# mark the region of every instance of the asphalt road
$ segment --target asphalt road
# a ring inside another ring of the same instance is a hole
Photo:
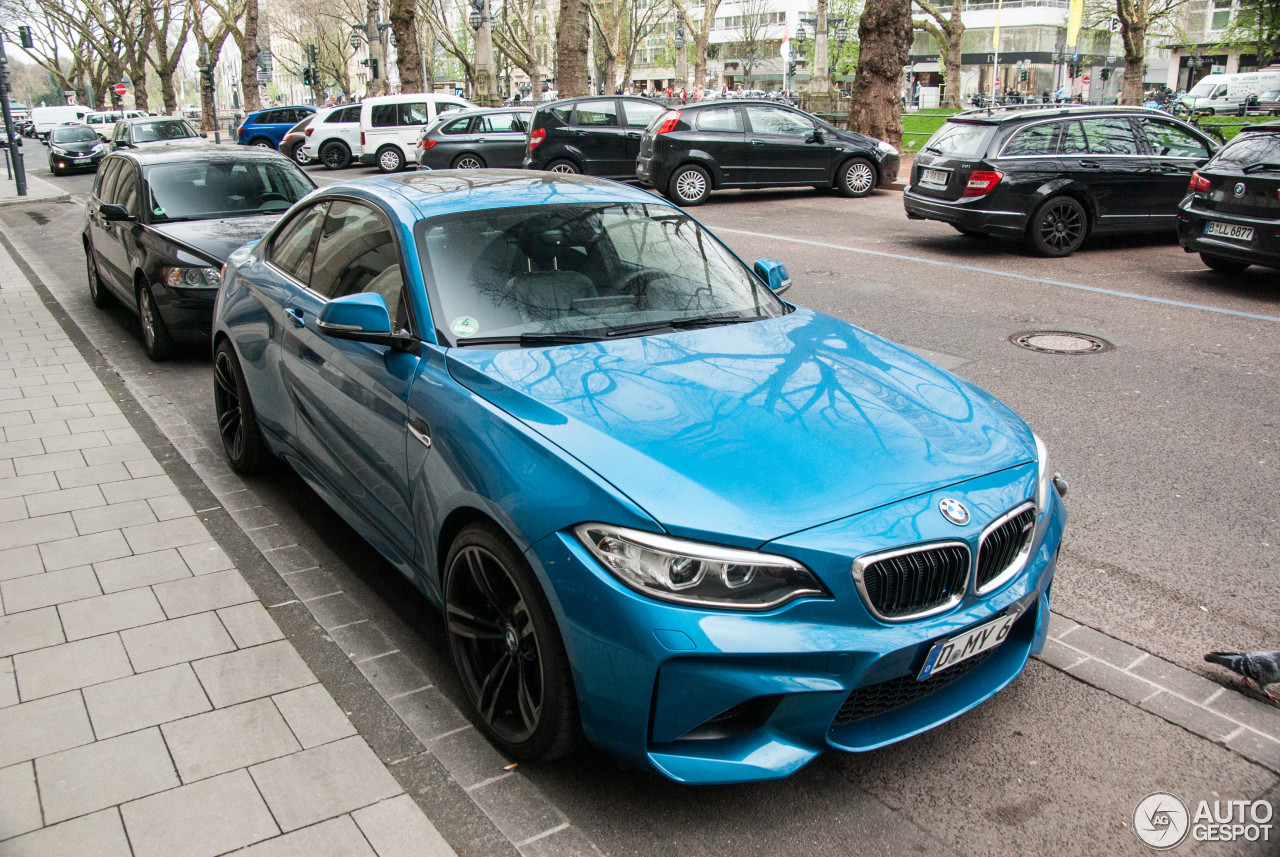
[[[1210,649],[1280,648],[1280,600],[1275,547],[1280,539],[1280,275],[1256,268],[1234,278],[1211,273],[1170,238],[1093,242],[1068,260],[1039,260],[1004,242],[967,238],[940,224],[906,221],[899,193],[879,192],[862,201],[806,190],[723,193],[694,213],[746,259],[775,258],[786,263],[795,284],[786,298],[835,315],[923,352],[1003,399],[1047,440],[1054,465],[1071,482],[1069,526],[1054,590],[1056,611],[1214,679],[1232,683],[1201,660]],[[1228,751],[1034,660],[1022,678],[975,711],[922,737],[868,755],[824,757],[787,781],[746,787],[685,789],[588,750],[562,763],[520,769],[606,854],[732,855],[1061,853],[1146,853],[1129,828],[1135,803],[1154,790],[1171,790],[1188,799],[1275,797],[1276,776]],[[104,320],[88,301],[79,242],[82,207],[74,204],[0,209],[0,224],[101,351],[123,372],[145,374],[216,447],[208,355],[189,351],[168,364],[151,365],[141,353],[134,317],[116,308]],[[297,479],[282,473],[253,487],[389,635],[458,705],[463,705],[435,613]],[[1100,337],[1115,347],[1103,352],[1073,356],[1028,352],[1009,341],[1018,332],[1062,329]],[[1197,853],[1276,853],[1275,845],[1204,846]],[[92,175],[50,179],[83,199]],[[362,168],[337,174],[311,170],[318,182],[369,174]],[[34,157],[31,172],[46,177]]]

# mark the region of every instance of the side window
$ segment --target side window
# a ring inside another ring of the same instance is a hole
[[[1227,85],[1220,85],[1215,89],[1213,93],[1210,97],[1213,98],[1221,98],[1226,96],[1227,92]]]
[[[407,326],[407,308],[402,300],[403,281],[398,254],[388,223],[368,206],[352,202],[336,201],[331,204],[322,225],[315,253],[315,263],[311,286],[314,291],[329,299],[362,292],[381,294],[398,330]]]
[[[460,103],[450,102],[436,102],[436,114],[439,115],[449,112],[464,109],[468,106]]]
[[[1123,117],[1113,119],[1090,119],[1083,122],[1090,154],[1119,155],[1137,155],[1139,151],[1130,123]]]
[[[122,205],[131,215],[138,216],[139,212],[139,182],[135,171],[131,165],[126,164],[122,169],[120,178],[115,192],[118,204]]]
[[[1084,132],[1079,121],[1071,121],[1064,124],[1059,147],[1061,154],[1065,155],[1084,154],[1088,152]]]
[[[472,119],[468,117],[459,119],[446,123],[441,129],[442,133],[450,135],[459,135],[466,134],[471,123]]]
[[[718,132],[743,132],[743,127],[738,109],[734,107],[718,107],[699,111],[697,114],[696,127],[699,131]]]
[[[624,104],[627,127],[638,128],[646,128],[654,118],[663,113],[667,109],[660,105],[629,101]]]
[[[1060,125],[1056,123],[1046,123],[1031,126],[1020,131],[1009,141],[1001,155],[1006,157],[1019,156],[1039,156],[1052,155],[1055,151],[1055,144]]]
[[[396,125],[399,105],[393,104],[378,104],[371,107],[371,125],[374,127],[388,127]]]
[[[1169,123],[1153,120],[1139,120],[1144,136],[1153,153],[1158,156],[1199,158],[1209,156],[1208,146],[1185,130]]]
[[[292,219],[273,239],[267,258],[275,266],[303,283],[307,283],[311,273],[313,240],[317,225],[325,213],[326,205],[322,203],[308,209]]]
[[[427,104],[424,102],[413,102],[399,105],[400,113],[400,125],[409,126],[426,124],[429,120]]]
[[[812,121],[791,112],[761,105],[748,105],[746,109],[753,133],[803,138],[813,133],[814,127]]]
[[[100,202],[109,203],[113,201],[111,196],[114,185],[117,181],[120,167],[123,162],[120,158],[106,159],[100,168],[96,179],[94,192]]]
[[[340,109],[331,114],[327,121],[330,123],[337,123],[358,122],[360,117],[360,110],[359,105]]]
[[[515,114],[496,114],[483,118],[484,127],[481,130],[500,133],[505,132],[521,132],[524,130]]]
[[[616,102],[610,100],[596,100],[580,102],[576,108],[576,119],[574,124],[581,126],[617,126],[617,111]]]
[[[114,130],[113,139],[117,143],[126,139],[127,135],[128,123],[117,123],[117,124]]]

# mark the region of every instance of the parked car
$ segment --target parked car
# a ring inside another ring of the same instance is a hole
[[[83,123],[93,128],[103,142],[109,142],[115,124],[122,119],[144,117],[148,115],[145,111],[135,110],[118,110],[114,111],[97,111],[87,114],[83,119]]]
[[[1071,255],[1092,234],[1174,231],[1178,207],[1192,172],[1218,150],[1218,144],[1194,126],[1160,111],[1134,107],[1052,107],[973,111],[952,116],[917,153],[903,201],[908,218],[944,221],[966,235],[988,234],[1025,240],[1035,254],[1053,257]]]
[[[266,109],[248,113],[237,129],[237,144],[277,149],[285,135],[298,123],[315,112],[316,108],[309,106],[291,106]]]
[[[1211,269],[1225,273],[1240,273],[1252,264],[1280,269],[1280,121],[1246,126],[1208,163],[1192,175],[1187,194],[1180,204],[1177,227],[1179,241],[1187,252],[1198,252],[1202,261]]]
[[[200,149],[184,146],[161,146],[115,151],[104,160],[88,203],[82,235],[90,296],[99,308],[117,301],[138,314],[144,349],[153,361],[168,358],[176,342],[210,342],[212,312],[220,281],[220,269],[233,249],[262,236],[291,205],[316,187],[302,170],[276,152],[210,146]]]
[[[589,178],[492,170],[479,182],[448,170],[334,184],[307,198],[259,242],[230,256],[215,317],[214,405],[227,459],[235,470],[251,474],[279,455],[444,612],[447,643],[478,725],[501,750],[520,759],[555,759],[586,739],[608,752],[683,782],[724,783],[786,777],[826,750],[865,751],[898,741],[957,717],[1009,684],[1047,640],[1051,586],[1066,514],[1045,446],[1017,416],[986,393],[873,334],[776,296],[791,283],[781,262],[760,259],[752,269],[685,212],[641,189]]]
[[[76,124],[67,126],[59,126],[52,129],[49,134],[48,145],[48,168],[53,175],[60,175],[77,170],[96,170],[106,153],[106,148],[94,130],[87,125]]]
[[[302,149],[306,139],[305,133],[316,115],[312,113],[293,126],[282,139],[279,148],[280,152],[301,166],[305,166],[312,163],[312,158]]]
[[[90,108],[78,105],[54,105],[46,107],[34,107],[31,111],[31,117],[33,125],[33,136],[42,139],[46,138],[51,130],[65,122],[81,123],[86,115],[92,112]]]
[[[418,143],[417,168],[425,170],[497,168],[520,168],[523,157],[533,108],[514,107],[467,110],[448,113],[423,130]]]
[[[886,143],[860,134],[842,131],[800,110],[772,102],[715,101],[689,105],[664,112],[649,125],[642,136],[633,174],[645,185],[655,187],[679,205],[701,205],[713,189],[758,187],[807,186],[835,189],[844,196],[864,197],[876,188],[896,181],[900,158],[897,149]]]
[[[539,106],[534,112],[523,163],[523,168],[564,173],[579,173],[615,179],[634,181],[641,136],[646,126],[665,111],[665,107],[648,99],[622,96],[592,96],[562,100]]]
[[[375,166],[383,173],[397,172],[416,162],[417,144],[422,129],[446,112],[474,107],[470,102],[458,97],[440,94],[408,93],[370,98],[362,102],[360,116],[361,147],[360,162],[366,165]]]
[[[110,147],[114,150],[159,144],[176,144],[182,142],[192,145],[204,145],[207,141],[184,119],[168,117],[142,117],[121,120],[116,123],[110,136]]]
[[[328,170],[345,169],[362,154],[360,127],[360,104],[351,104],[320,110],[304,133],[305,138],[301,150],[306,157],[319,162]]]

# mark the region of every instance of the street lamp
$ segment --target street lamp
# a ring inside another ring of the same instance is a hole
[[[354,27],[349,40],[353,50],[358,50],[363,42],[360,32],[358,28]]]
[[[468,19],[469,23],[473,30],[478,30],[480,27],[483,21],[481,14],[478,10],[473,8],[469,15]]]
[[[807,38],[807,34],[803,22],[798,27],[795,38],[800,45],[803,46]]]
[[[679,88],[684,89],[688,84],[688,75],[685,30],[682,18],[678,23],[673,43],[676,53],[675,77],[679,82]]]

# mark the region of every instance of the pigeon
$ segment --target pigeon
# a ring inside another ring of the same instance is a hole
[[[1280,698],[1267,690],[1268,685],[1280,683],[1280,651],[1258,652],[1241,653],[1211,652],[1204,656],[1205,661],[1223,666],[1256,683],[1265,695],[1273,701],[1280,702]]]

